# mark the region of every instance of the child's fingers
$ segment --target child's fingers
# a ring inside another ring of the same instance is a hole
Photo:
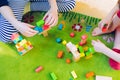
[[[29,29],[29,33],[30,32],[34,34],[35,32],[35,34],[39,32],[38,31],[31,29]]]
[[[49,17],[45,20],[45,24],[49,24],[50,20],[51,22],[52,17],[51,16],[47,16]]]
[[[52,26],[56,26],[57,25],[57,21],[59,20],[54,19],[56,20],[53,22],[54,23],[50,25]]]
[[[28,27],[32,28],[36,27],[35,26],[28,24],[26,24]]]
[[[92,40],[92,45],[93,45],[97,42],[95,40]]]
[[[48,15],[45,15],[43,19],[45,21],[48,17]]]
[[[52,25],[54,23],[55,19],[53,17],[50,22],[49,21],[48,25]]]
[[[101,42],[98,38],[97,41],[97,42]]]

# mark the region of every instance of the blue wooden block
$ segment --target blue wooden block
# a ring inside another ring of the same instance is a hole
[[[35,30],[39,32],[39,33],[43,31],[42,27],[37,27],[37,26],[33,29]]]
[[[24,53],[20,52],[19,51],[19,55],[22,55]]]
[[[56,41],[57,43],[61,43],[62,41],[62,39],[61,38],[57,38]]]
[[[42,27],[39,27],[39,33],[43,31]]]
[[[62,30],[63,26],[63,24],[59,24],[58,29],[61,30]]]
[[[23,39],[20,35],[19,38],[21,42]]]
[[[37,26],[33,29],[39,32],[39,27],[38,28]]]

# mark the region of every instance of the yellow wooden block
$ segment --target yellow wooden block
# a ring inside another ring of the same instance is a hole
[[[66,39],[65,41],[64,39],[62,42],[63,45],[66,45],[67,43]]]
[[[77,49],[79,46],[77,43],[76,45]]]
[[[92,55],[91,53],[88,57],[87,55],[85,59],[89,59],[93,56]]]
[[[88,51],[89,46],[88,48],[88,46],[85,46],[83,47],[84,51]]]
[[[71,73],[74,79],[78,78],[77,77],[77,76],[74,70],[71,72]]]
[[[85,53],[80,53],[80,57],[84,57],[85,55]]]
[[[27,43],[28,42],[24,39],[19,43],[20,45],[21,46]]]

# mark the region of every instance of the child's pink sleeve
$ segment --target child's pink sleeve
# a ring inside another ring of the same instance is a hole
[[[117,12],[117,16],[120,18],[120,10]]]

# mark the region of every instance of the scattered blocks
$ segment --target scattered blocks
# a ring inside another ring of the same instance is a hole
[[[70,35],[70,37],[75,37],[75,33],[73,32],[71,32]]]
[[[66,63],[70,64],[71,62],[71,61],[68,57],[66,60]]]
[[[94,72],[90,72],[86,74],[86,78],[89,78],[94,76],[96,74]],[[104,79],[103,78],[103,80],[104,80]]]
[[[58,51],[57,58],[62,58],[63,56],[63,51]]]
[[[56,41],[57,43],[61,43],[62,41],[62,39],[61,38],[57,38]]]
[[[37,73],[41,71],[42,69],[43,71],[43,67],[41,66],[40,66],[34,70],[36,71],[34,72],[38,72]]]
[[[74,70],[71,72],[71,74],[75,80],[77,77],[77,76]]]
[[[96,80],[112,80],[112,77],[104,76],[100,76],[96,75]]]
[[[48,35],[47,31],[51,29],[50,28],[49,25],[45,24],[45,21],[43,20],[41,20],[36,23],[37,26],[33,29],[39,32],[38,33],[39,35],[43,34],[44,37],[48,36]]]
[[[57,78],[54,72],[50,73],[50,75],[51,76],[53,80],[57,80]]]

